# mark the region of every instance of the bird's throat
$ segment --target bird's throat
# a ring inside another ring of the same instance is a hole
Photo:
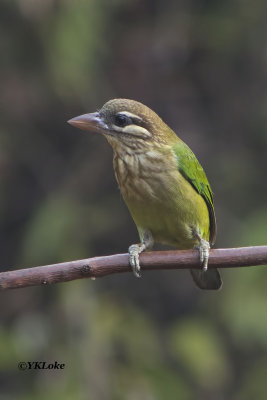
[[[162,191],[166,183],[166,177],[170,176],[172,171],[176,174],[177,168],[175,162],[169,162],[169,158],[165,157],[166,150],[169,151],[169,149],[164,149],[156,146],[150,147],[146,146],[134,148],[118,146],[112,146],[114,152],[113,163],[115,175],[121,191],[126,203],[133,202],[131,201],[138,202],[157,201],[163,192]]]

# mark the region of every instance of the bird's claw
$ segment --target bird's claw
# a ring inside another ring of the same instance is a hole
[[[207,271],[208,267],[209,254],[210,246],[209,242],[203,239],[201,239],[199,244],[197,247],[199,251],[200,257],[200,261],[202,265],[202,268],[204,272]]]
[[[141,277],[139,259],[139,255],[142,250],[138,244],[134,244],[129,247],[129,259],[130,265],[133,271],[134,275],[138,278],[140,278]]]
[[[142,232],[142,239],[141,243],[131,245],[128,250],[129,252],[129,262],[135,276],[135,277],[140,278],[141,276],[139,258],[139,254],[144,251],[152,247],[153,245],[153,238],[150,232],[151,231],[146,230]]]

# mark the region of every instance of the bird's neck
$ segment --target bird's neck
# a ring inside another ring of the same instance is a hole
[[[142,145],[125,146],[119,143],[113,143],[109,140],[113,148],[113,163],[115,175],[123,196],[126,202],[130,201],[132,199],[141,201],[148,197],[154,198],[155,193],[153,192],[158,191],[158,187],[161,183],[161,177],[164,178],[163,171],[165,175],[169,170],[176,170],[176,165],[174,157],[172,157],[172,153],[171,146],[154,144],[142,143]],[[157,188],[153,187],[157,184]]]

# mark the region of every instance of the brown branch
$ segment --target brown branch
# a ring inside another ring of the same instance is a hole
[[[128,260],[128,254],[118,254],[109,256],[97,257],[74,261],[10,271],[0,273],[0,289],[7,289],[56,283],[70,281],[78,279],[102,277],[111,274],[131,271]],[[254,266],[267,264],[267,246],[256,246],[252,247],[221,249],[214,249],[210,251],[209,268],[230,268],[237,267]],[[197,250],[183,250],[181,251],[157,251],[144,253],[140,255],[140,263],[142,270],[178,269],[201,268],[199,260],[199,254]]]

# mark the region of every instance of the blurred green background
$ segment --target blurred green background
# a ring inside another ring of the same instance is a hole
[[[71,117],[100,108],[104,102],[115,97],[126,97],[141,101],[153,109],[189,144],[205,168],[214,192],[218,227],[217,247],[265,244],[267,212],[266,200],[267,100],[267,4],[265,0],[212,0],[167,1],[157,0],[2,0],[0,4],[0,163],[1,269],[24,267],[126,251],[129,245],[138,240],[137,232],[120,194],[111,167],[113,152],[103,137],[78,131],[65,123]],[[130,274],[114,275],[103,279],[78,281],[50,286],[21,289],[1,293],[0,332],[0,399],[47,399],[152,400],[162,399],[203,400],[212,399],[259,400],[267,398],[267,268],[259,267],[222,271],[224,286],[219,293],[202,292],[194,286],[187,271],[146,272],[139,281]],[[67,364],[64,371],[18,371],[18,361],[56,361]]]

